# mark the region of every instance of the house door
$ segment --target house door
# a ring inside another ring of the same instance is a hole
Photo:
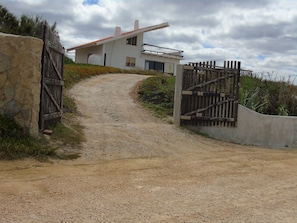
[[[155,61],[146,61],[145,64],[145,69],[148,70],[155,70],[159,72],[164,72],[164,63]]]

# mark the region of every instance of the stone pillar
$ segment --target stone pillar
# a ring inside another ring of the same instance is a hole
[[[38,136],[39,128],[38,129],[40,96],[41,68],[41,60],[43,44],[43,41],[37,38],[13,35],[0,33],[0,114],[5,114],[10,117],[13,117],[16,122],[28,133],[33,136]]]

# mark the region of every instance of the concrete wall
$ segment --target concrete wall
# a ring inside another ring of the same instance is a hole
[[[28,133],[37,137],[39,131],[38,126],[39,116],[41,69],[41,58],[43,45],[43,41],[37,38],[11,35],[0,33],[0,114],[5,114],[12,118]]]
[[[201,133],[209,135],[211,137],[222,140],[232,142],[249,145],[253,145],[276,148],[283,148],[287,147],[292,148],[297,146],[297,117],[264,115],[251,110],[243,106],[239,105],[238,112],[238,118],[237,127],[234,128],[230,127],[215,126],[209,127],[201,127],[187,126],[190,130],[198,131]]]

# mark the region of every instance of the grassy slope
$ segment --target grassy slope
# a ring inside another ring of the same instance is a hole
[[[158,75],[158,76],[147,78],[139,88],[138,93],[139,99],[145,107],[147,107],[151,109],[155,112],[156,116],[163,118],[166,116],[172,116],[173,114],[174,97],[175,83],[175,77],[173,76],[170,77]]]

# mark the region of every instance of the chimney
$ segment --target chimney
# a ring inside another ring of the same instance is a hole
[[[139,20],[135,20],[134,25],[134,30],[140,29],[139,28]]]
[[[115,28],[114,36],[119,36],[121,33],[121,27],[117,26]]]

